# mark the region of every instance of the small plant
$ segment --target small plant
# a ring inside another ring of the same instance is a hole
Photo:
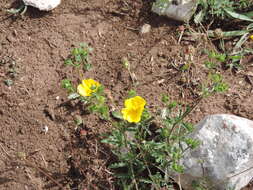
[[[86,70],[90,70],[92,66],[90,63],[89,59],[89,55],[92,50],[87,44],[81,42],[80,47],[76,47],[72,49],[71,54],[68,59],[65,60],[64,64],[66,65],[70,65],[76,67],[78,67],[83,66],[83,69]]]
[[[109,109],[107,105],[104,103],[106,103],[106,99],[104,93],[104,88],[101,84],[96,81],[92,79],[88,79],[82,80],[82,83],[78,85],[77,89],[75,91],[75,89],[71,83],[71,81],[65,78],[62,82],[62,87],[66,89],[67,89],[70,94],[67,99],[76,99],[78,98],[84,105],[86,110],[92,113],[98,113],[101,118],[107,120],[109,119]]]
[[[225,68],[229,69],[234,71],[239,69],[243,67],[240,64],[241,59],[243,58],[243,54],[234,55],[230,55],[223,53],[218,53],[214,51],[210,51],[210,52],[207,51],[209,59],[209,61],[207,61],[204,63],[207,68],[210,69],[216,69],[218,68],[220,64],[224,64]]]
[[[224,82],[222,75],[218,73],[218,69],[221,65],[219,64],[223,63],[227,63],[225,62],[231,57],[225,54],[219,53],[212,51],[207,51],[209,59],[208,61],[204,62],[205,66],[209,71],[208,75],[208,79],[201,87],[201,93],[203,97],[209,96],[214,94],[217,93],[222,93],[228,90],[229,87],[227,83]]]
[[[194,21],[197,23],[204,22],[202,21],[215,19],[218,20],[223,20],[237,17],[238,18],[242,20],[247,20],[252,22],[253,20],[248,17],[244,14],[240,14],[236,12],[238,11],[241,12],[245,9],[251,6],[252,6],[253,2],[250,0],[241,0],[237,1],[229,0],[198,0],[199,11],[195,16]]]
[[[240,0],[236,1],[232,0],[197,0],[198,8],[194,16],[194,22],[197,24],[207,25],[206,23],[212,23],[208,27],[206,33],[208,37],[220,41],[220,47],[225,53],[224,39],[238,38],[238,40],[234,47],[227,50],[226,54],[231,55],[240,55],[244,54],[244,50],[243,45],[249,37],[253,29],[253,18],[252,20],[253,12],[249,10],[251,10],[253,5],[253,0]],[[227,31],[227,27],[229,23],[234,23],[236,22],[238,26],[235,30]],[[218,24],[222,28],[218,28],[211,30],[208,29]],[[222,27],[223,23],[227,23],[226,27]],[[237,64],[231,64],[236,65]]]
[[[213,67],[214,63],[212,62],[205,62],[206,67],[209,69],[208,79],[203,85],[202,83],[201,90],[201,97],[206,97],[212,95],[216,93],[222,93],[226,92],[229,88],[229,85],[226,83],[225,83],[221,74],[217,73],[216,68],[216,64],[215,67]]]
[[[196,106],[201,99],[192,106],[183,106],[174,101],[170,101],[169,97],[165,95],[162,97],[163,107],[158,113],[151,114],[146,107],[147,103],[145,99],[137,95],[135,91],[130,91],[123,107],[120,112],[115,111],[109,116],[109,111],[103,91],[103,86],[98,82],[92,79],[85,79],[75,89],[69,80],[66,79],[62,81],[62,86],[70,92],[69,99],[79,99],[90,113],[98,113],[101,118],[111,121],[114,127],[112,131],[101,141],[110,145],[117,160],[109,166],[114,171],[119,189],[130,189],[143,190],[149,189],[160,190],[161,188],[172,189],[173,176],[184,172],[183,165],[180,164],[180,160],[188,149],[194,149],[199,145],[198,141],[189,137],[195,128],[191,123],[184,121],[186,117]],[[206,94],[203,93],[202,98],[208,93],[211,94],[224,91],[227,87],[223,84],[222,77],[214,72],[209,78],[210,82],[206,88]],[[80,117],[75,121],[78,126],[83,122]]]
[[[15,10],[14,8],[8,9],[5,11],[7,12],[14,15],[21,15],[21,16],[25,14],[27,10],[27,5],[25,5],[24,3],[22,4],[17,8]]]
[[[14,58],[7,56],[0,59],[0,67],[3,67],[3,72],[5,73],[6,79],[4,81],[5,85],[7,85],[9,87],[13,85],[14,85],[15,81],[15,80],[17,77],[19,73],[18,70],[18,66]]]
[[[66,79],[65,79],[61,81],[61,84],[62,88],[66,89],[68,92],[69,93],[73,93],[75,91],[73,86],[70,80]]]
[[[118,157],[118,162],[113,163],[110,168],[115,169],[116,176],[119,180],[119,184],[120,189],[151,189],[170,188],[172,180],[168,176],[168,172],[183,173],[183,166],[179,165],[179,161],[187,149],[194,149],[200,143],[197,141],[186,136],[195,128],[191,124],[183,121],[184,117],[189,113],[189,109],[185,112],[180,108],[177,111],[176,106],[180,106],[175,102],[169,102],[168,97],[163,97],[165,108],[155,117],[151,115],[145,106],[147,101],[138,95],[125,100],[125,106],[121,111],[121,121],[115,123],[115,128],[107,138],[102,141],[109,144],[113,147],[113,153]],[[159,125],[154,123],[156,119],[162,122]],[[179,115],[173,115],[175,110]]]

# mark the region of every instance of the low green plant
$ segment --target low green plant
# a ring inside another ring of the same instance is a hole
[[[197,1],[199,11],[195,15],[194,22],[198,23],[202,22],[206,20],[223,20],[228,19],[235,18],[248,21],[253,21],[249,16],[248,18],[247,13],[245,13],[240,14],[237,12],[241,12],[248,7],[252,6],[252,4],[253,4],[251,0],[241,0],[237,1],[229,0],[198,0],[198,3]]]
[[[109,118],[109,109],[107,105],[106,104],[106,100],[104,92],[104,87],[97,82],[92,79],[87,79],[82,81],[82,84],[79,84],[77,88],[74,88],[70,80],[66,79],[65,78],[62,82],[62,87],[66,89],[70,93],[68,97],[68,99],[72,100],[75,99],[79,99],[82,103],[84,106],[85,110],[91,113],[97,113],[101,118],[102,119],[108,120]]]
[[[92,66],[90,63],[89,59],[89,55],[92,51],[93,49],[88,46],[87,44],[81,42],[80,47],[76,47],[71,50],[71,53],[68,59],[65,60],[64,64],[66,65],[70,65],[75,67],[79,67],[82,66],[84,70],[90,70]]]
[[[203,94],[194,105],[186,106],[170,100],[169,96],[163,95],[162,99],[163,106],[158,112],[151,113],[146,106],[147,103],[145,99],[137,95],[135,91],[130,91],[121,111],[114,111],[110,116],[108,107],[106,104],[106,98],[104,94],[104,89],[102,85],[92,79],[85,79],[77,86],[77,90],[72,91],[73,87],[69,80],[65,80],[61,85],[70,92],[69,99],[79,99],[91,113],[98,113],[101,118],[106,119],[112,123],[113,127],[112,131],[104,136],[102,142],[110,145],[112,151],[117,159],[109,166],[113,171],[116,178],[118,189],[130,190],[134,189],[139,190],[144,190],[148,189],[155,190],[160,190],[161,188],[172,189],[173,177],[184,172],[184,168],[180,161],[186,151],[190,149],[194,149],[198,146],[200,142],[188,136],[194,131],[194,125],[184,120],[193,109],[194,109],[206,94]],[[211,94],[223,91],[226,87],[222,86],[223,82],[222,77],[216,73],[209,76],[210,82],[204,92]],[[80,117],[77,124],[82,124]]]
[[[225,52],[224,47],[224,39],[235,38],[240,38],[235,45],[234,48],[230,48],[229,52],[226,54],[233,55],[241,55],[244,50],[243,45],[248,39],[253,30],[253,11],[247,11],[253,8],[253,0],[240,0],[236,1],[232,0],[198,0],[197,5],[198,3],[198,8],[194,16],[194,22],[197,24],[208,22],[215,23],[225,23],[223,22],[231,23],[241,21],[240,27],[235,30],[228,31],[223,27],[212,30],[207,30],[206,33],[209,38],[215,38],[217,41],[219,38],[222,50]]]
[[[68,92],[69,93],[73,93],[75,90],[70,80],[68,79],[63,79],[61,82],[61,84],[62,88],[66,89]]]
[[[21,16],[25,14],[27,10],[27,4],[26,6],[23,2],[19,7],[15,9],[16,8],[7,9],[6,12],[7,12],[14,15],[21,15]]]
[[[204,61],[205,66],[209,69],[216,69],[223,64],[224,64],[225,67],[231,70],[237,70],[242,68],[242,66],[240,64],[241,59],[242,59],[245,54],[241,53],[242,54],[231,55],[224,53],[218,53],[214,51],[206,51],[206,52],[208,55],[209,60],[205,62]]]
[[[103,142],[111,145],[113,153],[117,156],[118,160],[109,167],[115,170],[115,174],[118,179],[118,184],[121,189],[150,189],[171,188],[172,181],[169,175],[170,172],[175,173],[183,173],[183,167],[179,162],[186,150],[196,148],[200,142],[186,136],[193,131],[194,126],[187,122],[183,121],[185,117],[191,110],[188,106],[184,112],[182,106],[175,102],[169,100],[168,96],[163,96],[162,100],[164,104],[164,108],[154,116],[151,115],[147,108],[144,109],[139,122],[130,122],[126,120],[127,116],[124,117],[125,111],[121,111],[123,115],[121,120],[115,123],[114,129],[108,137],[101,142]],[[128,105],[126,101],[124,105]]]

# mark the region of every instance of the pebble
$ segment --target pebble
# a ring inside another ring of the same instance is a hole
[[[145,24],[141,27],[140,31],[140,35],[141,34],[149,33],[151,30],[151,25],[147,24]]]
[[[23,0],[24,4],[30,6],[37,8],[42,11],[49,11],[57,7],[61,2],[61,0]]]
[[[42,129],[42,131],[45,135],[48,131],[48,126],[45,125]]]

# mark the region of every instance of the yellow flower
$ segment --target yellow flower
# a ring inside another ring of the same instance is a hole
[[[253,35],[250,35],[250,39],[253,40]]]
[[[79,84],[77,88],[77,92],[82,96],[91,96],[91,94],[97,91],[99,86],[101,86],[99,82],[98,84],[98,82],[93,80],[94,79],[85,79],[87,80],[82,80],[82,84]]]
[[[129,122],[131,122],[138,123],[141,119],[142,114],[144,109],[145,104],[146,106],[146,102],[142,97],[138,96],[134,96],[136,97],[130,98],[125,100],[125,108],[122,109],[121,112],[123,114],[123,118]]]

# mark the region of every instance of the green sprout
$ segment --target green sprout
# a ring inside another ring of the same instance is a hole
[[[88,44],[82,43],[81,42],[80,47],[76,47],[72,49],[71,54],[68,59],[65,60],[64,64],[66,65],[70,65],[75,67],[79,67],[82,66],[85,71],[90,70],[92,66],[90,63],[89,58],[89,54],[94,50],[87,45]]]

